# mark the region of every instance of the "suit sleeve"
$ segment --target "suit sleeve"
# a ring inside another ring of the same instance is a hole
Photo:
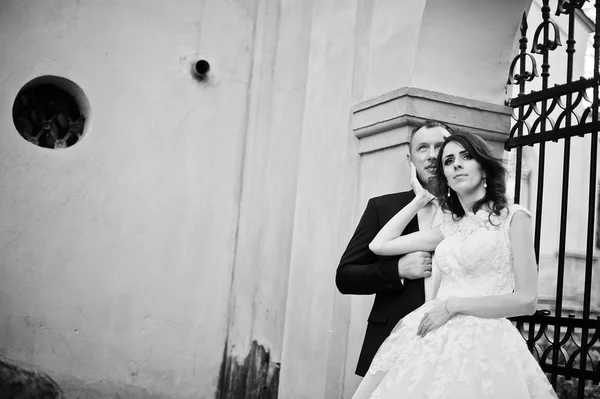
[[[402,290],[403,286],[399,278],[397,264],[399,256],[386,257],[376,255],[369,250],[368,246],[379,230],[380,225],[376,208],[372,199],[370,199],[357,227],[346,249],[341,258],[336,274],[336,284],[339,291],[343,294],[358,294],[366,295],[382,292]]]

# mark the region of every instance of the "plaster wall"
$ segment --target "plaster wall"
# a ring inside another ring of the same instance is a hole
[[[516,10],[525,11],[531,1],[512,0],[500,2],[463,0],[450,2],[442,0],[414,1],[362,1],[364,10],[360,17],[367,21],[370,28],[366,33],[368,44],[368,60],[364,66],[366,88],[363,101],[402,87],[414,87],[501,105],[505,95],[505,84],[496,76],[505,75],[508,68],[507,62],[514,51],[512,43],[520,21]]]
[[[254,395],[273,397],[277,395],[282,357],[292,239],[304,115],[313,6],[312,2],[299,0],[284,2],[260,2],[257,24],[259,28],[257,32],[248,138],[244,159],[239,226],[236,240],[235,261],[229,305],[229,323],[221,397],[248,397]],[[258,345],[266,355],[259,359],[252,355]],[[302,297],[290,298],[302,305]],[[307,338],[302,345],[312,344]]]
[[[167,3],[153,0],[121,2],[103,1],[8,1],[0,3],[0,36],[11,39],[0,42],[0,287],[0,347],[6,357],[36,365],[56,377],[69,391],[134,397],[212,397],[216,391],[228,326],[228,312],[240,202],[244,150],[247,138],[258,2],[187,0]],[[11,111],[15,95],[26,82],[40,75],[60,75],[80,85],[90,102],[89,130],[80,143],[63,150],[41,149],[20,138],[13,125]],[[205,57],[212,65],[210,77],[205,83],[192,79],[189,69],[192,62]]]

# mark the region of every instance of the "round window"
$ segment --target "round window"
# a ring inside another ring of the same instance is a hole
[[[89,119],[89,102],[80,87],[70,80],[55,76],[41,76],[30,81],[19,91],[13,105],[13,119],[16,129],[24,139],[40,147],[57,149],[70,147],[80,141],[84,133],[86,125],[86,118]]]

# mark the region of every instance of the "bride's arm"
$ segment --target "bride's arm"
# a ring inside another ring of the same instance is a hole
[[[435,263],[432,263],[432,273],[430,278],[431,280],[431,291],[429,295],[429,299],[427,296],[427,289],[426,292],[426,301],[434,299],[437,297],[437,293],[441,282],[441,278],[439,269]],[[427,286],[427,279],[425,283]]]
[[[439,226],[424,231],[420,231],[390,239],[377,240],[377,236],[369,245],[369,249],[376,254],[385,256],[400,255],[418,251],[426,251],[433,252],[442,239],[442,235]],[[399,234],[401,234],[405,226],[402,227]]]
[[[418,195],[395,215],[388,222],[377,234],[373,239],[369,245],[369,249],[376,254],[385,256],[406,254],[407,253],[417,251],[433,251],[442,238],[439,227],[433,228],[428,230],[415,232],[404,236],[401,235],[410,220],[412,220],[419,210],[429,202],[429,198],[423,195]]]
[[[483,318],[499,318],[533,314],[536,310],[538,293],[537,268],[533,247],[531,219],[523,211],[518,211],[513,216],[509,231],[513,257],[513,265],[515,277],[515,291],[509,294],[472,298],[449,298],[446,304],[448,311],[451,315],[458,314],[470,315]]]
[[[431,272],[431,276],[424,279],[425,303],[436,298],[440,283],[441,282],[439,269],[437,267],[435,262],[432,262],[431,267],[432,267]]]
[[[420,209],[429,203],[433,196],[422,187],[418,180],[414,164],[410,163],[411,175],[411,185],[415,194],[415,198],[386,223],[386,225],[378,232],[369,245],[369,248],[374,254],[388,256],[405,254],[416,251],[433,251],[442,238],[439,227],[402,236],[401,235],[408,224],[415,216]]]

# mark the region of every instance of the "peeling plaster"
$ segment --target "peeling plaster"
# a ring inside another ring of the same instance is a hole
[[[280,363],[272,362],[270,358],[270,351],[253,340],[249,354],[240,362],[237,358],[230,355],[226,346],[223,361],[219,378],[219,386],[215,397],[219,399],[254,398],[269,399],[273,399],[277,398],[278,392],[280,368]]]

